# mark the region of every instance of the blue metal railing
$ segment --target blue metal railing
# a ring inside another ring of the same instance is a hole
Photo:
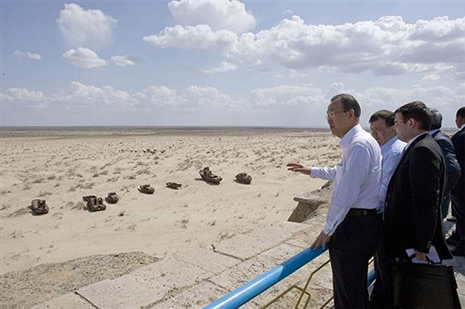
[[[327,246],[323,249],[320,247],[315,250],[308,248],[286,261],[253,279],[247,283],[243,285],[204,307],[204,309],[234,309],[239,307],[282,280],[320,255],[327,250]],[[373,269],[368,275],[368,285],[369,287],[375,278],[375,273]]]
[[[203,309],[212,309],[214,308],[229,309],[237,308],[288,276],[320,255],[327,250],[326,246],[323,251],[321,247],[315,250],[308,248],[286,261],[264,273],[233,291],[227,294],[208,305]]]

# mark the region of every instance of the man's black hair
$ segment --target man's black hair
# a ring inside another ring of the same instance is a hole
[[[394,124],[395,115],[392,111],[386,110],[381,110],[376,112],[370,117],[369,122],[370,123],[374,122],[380,119],[383,119],[388,127],[392,127]]]
[[[351,109],[354,110],[355,117],[358,119],[360,117],[361,113],[361,108],[359,104],[355,98],[352,95],[348,94],[338,94],[331,99],[331,102],[338,100],[341,100],[344,112],[347,112],[351,110]]]
[[[432,118],[432,114],[430,110],[423,102],[419,101],[415,101],[406,104],[398,108],[394,113],[398,113],[402,114],[405,123],[412,118],[420,124],[419,129],[430,131],[431,130]]]

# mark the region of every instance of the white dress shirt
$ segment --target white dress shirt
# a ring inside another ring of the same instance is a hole
[[[412,143],[418,138],[423,135],[428,134],[428,132],[423,132],[413,137],[409,140],[404,148],[404,152],[407,151],[407,150]]]
[[[327,214],[326,223],[323,229],[325,234],[331,236],[339,225],[344,219],[351,208],[374,209],[378,208],[378,195],[381,172],[382,161],[380,147],[373,137],[359,125],[356,125],[345,134],[340,142],[343,152],[342,162],[334,167],[317,167],[311,168],[311,177],[330,180],[334,182],[330,203]]]
[[[379,190],[379,199],[378,212],[384,212],[384,205],[387,189],[391,178],[402,156],[403,150],[407,143],[399,140],[395,135],[387,142],[381,146],[382,162],[382,171],[381,182]]]

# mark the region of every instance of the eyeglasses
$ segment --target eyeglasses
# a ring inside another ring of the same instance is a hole
[[[337,115],[335,114],[341,113],[345,113],[349,111],[328,111],[326,114],[326,118],[327,120],[332,119]]]

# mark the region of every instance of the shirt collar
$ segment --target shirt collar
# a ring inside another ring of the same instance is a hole
[[[423,135],[427,134],[427,132],[423,132],[411,138],[408,142],[404,149],[405,152],[411,144],[418,138]]]
[[[363,129],[360,124],[357,124],[348,131],[342,138],[340,142],[341,147],[343,147],[343,148],[348,145],[351,139],[358,133],[362,131],[363,131]]]
[[[437,132],[441,130],[439,129],[434,129],[430,131],[429,132],[430,137],[431,136],[435,134]]]
[[[382,152],[387,149],[391,147],[398,139],[397,136],[393,136],[391,139],[381,146],[381,148]]]
[[[464,128],[465,128],[465,123],[461,125],[463,126],[460,127],[460,130]]]

